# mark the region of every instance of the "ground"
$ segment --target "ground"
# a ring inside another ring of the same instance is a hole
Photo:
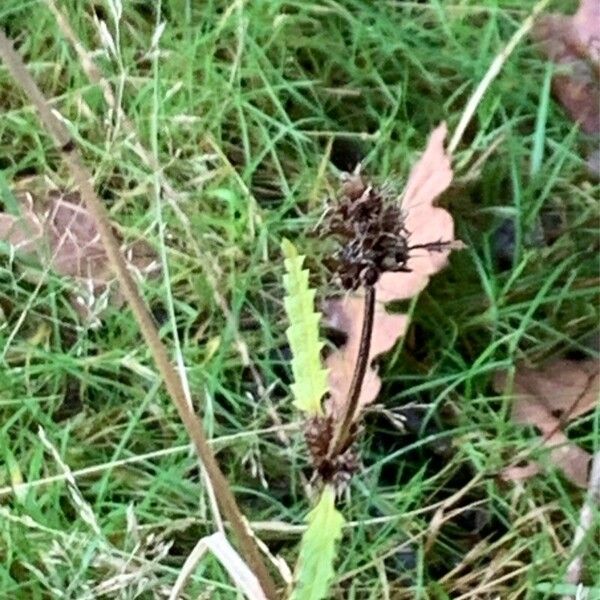
[[[90,51],[130,123],[110,107],[46,2],[3,0],[0,19],[45,94],[67,121],[94,177],[94,186],[128,239],[146,238],[167,262],[162,277],[143,281],[143,291],[171,351],[185,363],[194,402],[242,509],[272,553],[295,565],[302,522],[310,506],[300,477],[311,474],[289,389],[290,373],[283,312],[281,238],[290,237],[305,255],[321,300],[334,290],[324,265],[331,246],[313,233],[340,175],[329,159],[335,138],[333,161],[343,168],[364,155],[364,168],[375,180],[400,188],[432,129],[444,119],[452,133],[475,86],[534,6],[530,0],[333,2],[125,1],[119,18],[119,2],[56,2],[85,53]],[[441,202],[455,217],[457,234],[467,245],[417,300],[403,307],[413,315],[409,335],[380,365],[384,385],[378,401],[404,421],[400,429],[379,412],[367,417],[360,445],[364,466],[338,505],[348,521],[331,598],[536,599],[556,596],[570,558],[569,552],[584,495],[553,469],[525,483],[504,482],[497,473],[516,456],[545,457],[534,430],[510,422],[510,400],[492,390],[493,373],[524,361],[532,365],[558,355],[596,356],[588,338],[598,323],[597,250],[598,190],[585,167],[586,139],[550,96],[547,64],[527,38],[515,50],[484,97],[454,157],[455,180]],[[198,539],[214,530],[209,504],[188,440],[128,309],[108,309],[99,327],[91,327],[69,303],[70,282],[50,273],[40,285],[24,277],[19,263],[5,248],[0,259],[0,447],[6,467],[0,473],[0,598],[118,598],[163,598]],[[3,199],[18,186],[70,188],[69,174],[34,111],[2,66],[0,70],[0,187]],[[203,560],[186,587],[185,598],[236,598],[227,573],[210,557]],[[568,427],[568,437],[589,451],[598,450],[599,411]],[[600,558],[592,546],[587,555],[584,582],[598,581]],[[161,166],[153,171],[136,142]],[[556,1],[551,9],[569,11],[574,5]],[[12,492],[19,479],[33,484]]]

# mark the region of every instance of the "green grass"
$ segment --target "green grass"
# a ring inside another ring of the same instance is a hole
[[[147,237],[166,258],[168,277],[143,283],[149,305],[167,315],[160,333],[175,353],[179,344],[193,396],[219,458],[249,521],[271,521],[256,534],[294,567],[300,534],[276,524],[300,525],[308,510],[299,475],[308,469],[300,433],[288,427],[289,449],[280,438],[271,413],[287,425],[297,420],[288,387],[280,241],[288,236],[306,255],[322,298],[331,290],[321,259],[330,248],[311,234],[338,182],[325,154],[334,135],[365,141],[369,174],[400,186],[433,127],[444,119],[454,129],[469,95],[534,4],[505,0],[441,2],[240,2],[163,0],[158,16],[153,3],[125,1],[114,57],[107,53],[92,17],[92,3],[59,2],[83,46],[92,52],[138,135],[178,195],[176,212],[161,192],[161,178],[138,157],[126,128],[110,111],[43,1],[5,0],[0,7],[0,22],[16,43],[43,91],[72,126],[99,193],[129,238]],[[527,41],[516,49],[487,93],[455,157],[456,178],[443,201],[455,217],[459,237],[468,244],[413,304],[411,332],[381,365],[384,406],[406,415],[406,406],[424,408],[413,430],[397,431],[383,418],[368,417],[360,445],[365,466],[339,505],[349,524],[336,567],[335,598],[551,598],[553,585],[562,582],[583,496],[555,471],[519,486],[500,482],[496,473],[518,453],[544,458],[533,431],[509,423],[510,401],[494,394],[490,383],[495,370],[577,349],[593,356],[584,339],[598,323],[597,190],[586,175],[581,137],[549,94],[547,64]],[[4,253],[0,259],[0,452],[7,468],[0,470],[0,598],[92,598],[113,577],[110,598],[164,598],[197,540],[214,529],[209,504],[184,430],[162,386],[129,310],[111,310],[96,331],[80,321],[68,302],[69,283],[52,275],[38,288],[23,278],[19,263]],[[69,176],[33,110],[1,66],[0,71],[0,165],[9,188],[30,176],[68,187]],[[186,588],[186,598],[236,598],[236,591],[214,558],[203,559]],[[18,495],[4,489],[20,478],[33,483],[63,470],[37,434],[40,426],[71,471],[96,468],[76,476],[76,493],[63,481],[34,485]],[[516,221],[516,261],[510,270],[498,268],[492,233],[505,216]],[[566,226],[552,246],[531,243],[540,216],[551,208],[564,214]],[[568,427],[569,437],[590,451],[598,451],[599,411]],[[586,553],[586,584],[600,576],[593,546]],[[116,36],[108,3],[97,2],[97,15]],[[156,55],[150,47],[157,21],[166,24]],[[247,345],[255,376],[238,353],[239,340]],[[477,170],[471,168],[495,141],[499,144]],[[442,503],[462,489],[464,493],[431,520]],[[95,520],[86,519],[79,498],[85,499]]]

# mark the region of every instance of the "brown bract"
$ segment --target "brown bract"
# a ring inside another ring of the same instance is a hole
[[[446,210],[434,206],[434,201],[451,183],[453,174],[450,163],[450,157],[445,153],[444,142],[447,130],[444,122],[431,133],[426,150],[413,168],[400,199],[409,247],[440,242],[440,251],[416,248],[411,250],[407,263],[408,272],[387,272],[382,274],[376,285],[377,301],[369,358],[369,365],[377,357],[391,349],[407,329],[409,321],[407,315],[389,313],[384,306],[387,302],[411,298],[419,294],[426,286],[431,276],[445,266],[454,243],[454,226],[452,218]],[[347,334],[347,342],[343,347],[331,353],[326,362],[329,371],[330,399],[327,404],[327,412],[335,418],[343,414],[346,403],[359,349],[364,309],[364,299],[359,293],[340,299],[327,300],[325,311],[329,325]],[[374,401],[379,392],[381,382],[374,368],[368,367],[364,380],[355,417],[359,417],[362,409]]]
[[[557,359],[538,369],[518,367],[512,383],[512,391],[507,389],[507,375],[503,372],[496,374],[494,381],[494,388],[501,393],[509,391],[514,400],[512,408],[511,418],[515,423],[535,426],[543,435],[543,445],[549,449],[549,462],[561,470],[567,478],[580,487],[587,487],[588,471],[591,454],[569,441],[563,430],[569,422],[597,407],[600,393],[600,364],[593,360],[579,362],[563,359]],[[539,472],[541,466],[531,463],[525,466],[513,466],[504,470],[503,477],[510,480],[525,479]]]
[[[533,31],[533,36],[539,43],[545,55],[557,65],[556,72],[553,78],[553,91],[573,121],[579,122],[583,131],[589,134],[600,133],[600,2],[596,0],[582,0],[578,10],[572,17],[558,14],[548,14],[540,18]]]
[[[18,193],[16,197],[20,204],[20,215],[0,213],[0,239],[12,247],[18,255],[36,259],[43,266],[48,266],[56,274],[73,279],[78,291],[72,297],[75,308],[86,317],[92,317],[95,298],[107,292],[113,279],[107,255],[102,244],[93,218],[82,204],[78,193],[64,194],[53,190],[42,203],[37,204],[29,192]],[[154,251],[145,241],[141,240],[122,246],[130,268],[136,271],[140,277],[152,276],[160,271],[160,264]],[[111,296],[111,302],[119,307],[124,301],[116,290]]]

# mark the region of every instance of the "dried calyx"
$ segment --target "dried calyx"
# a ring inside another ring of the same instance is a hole
[[[330,416],[310,418],[305,424],[304,433],[312,464],[315,471],[315,475],[325,482],[331,483],[339,490],[343,489],[349,482],[352,477],[360,468],[360,458],[353,444],[356,437],[357,427],[353,426],[352,433],[344,447],[335,454],[330,453],[335,430],[334,419]]]

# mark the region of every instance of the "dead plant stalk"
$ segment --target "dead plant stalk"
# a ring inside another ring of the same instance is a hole
[[[365,289],[365,298],[360,343],[353,376],[348,397],[347,407],[340,424],[332,441],[330,453],[332,457],[343,451],[346,447],[351,434],[353,422],[358,404],[365,375],[369,362],[371,341],[373,329],[375,309],[376,290],[374,285],[367,285]]]

